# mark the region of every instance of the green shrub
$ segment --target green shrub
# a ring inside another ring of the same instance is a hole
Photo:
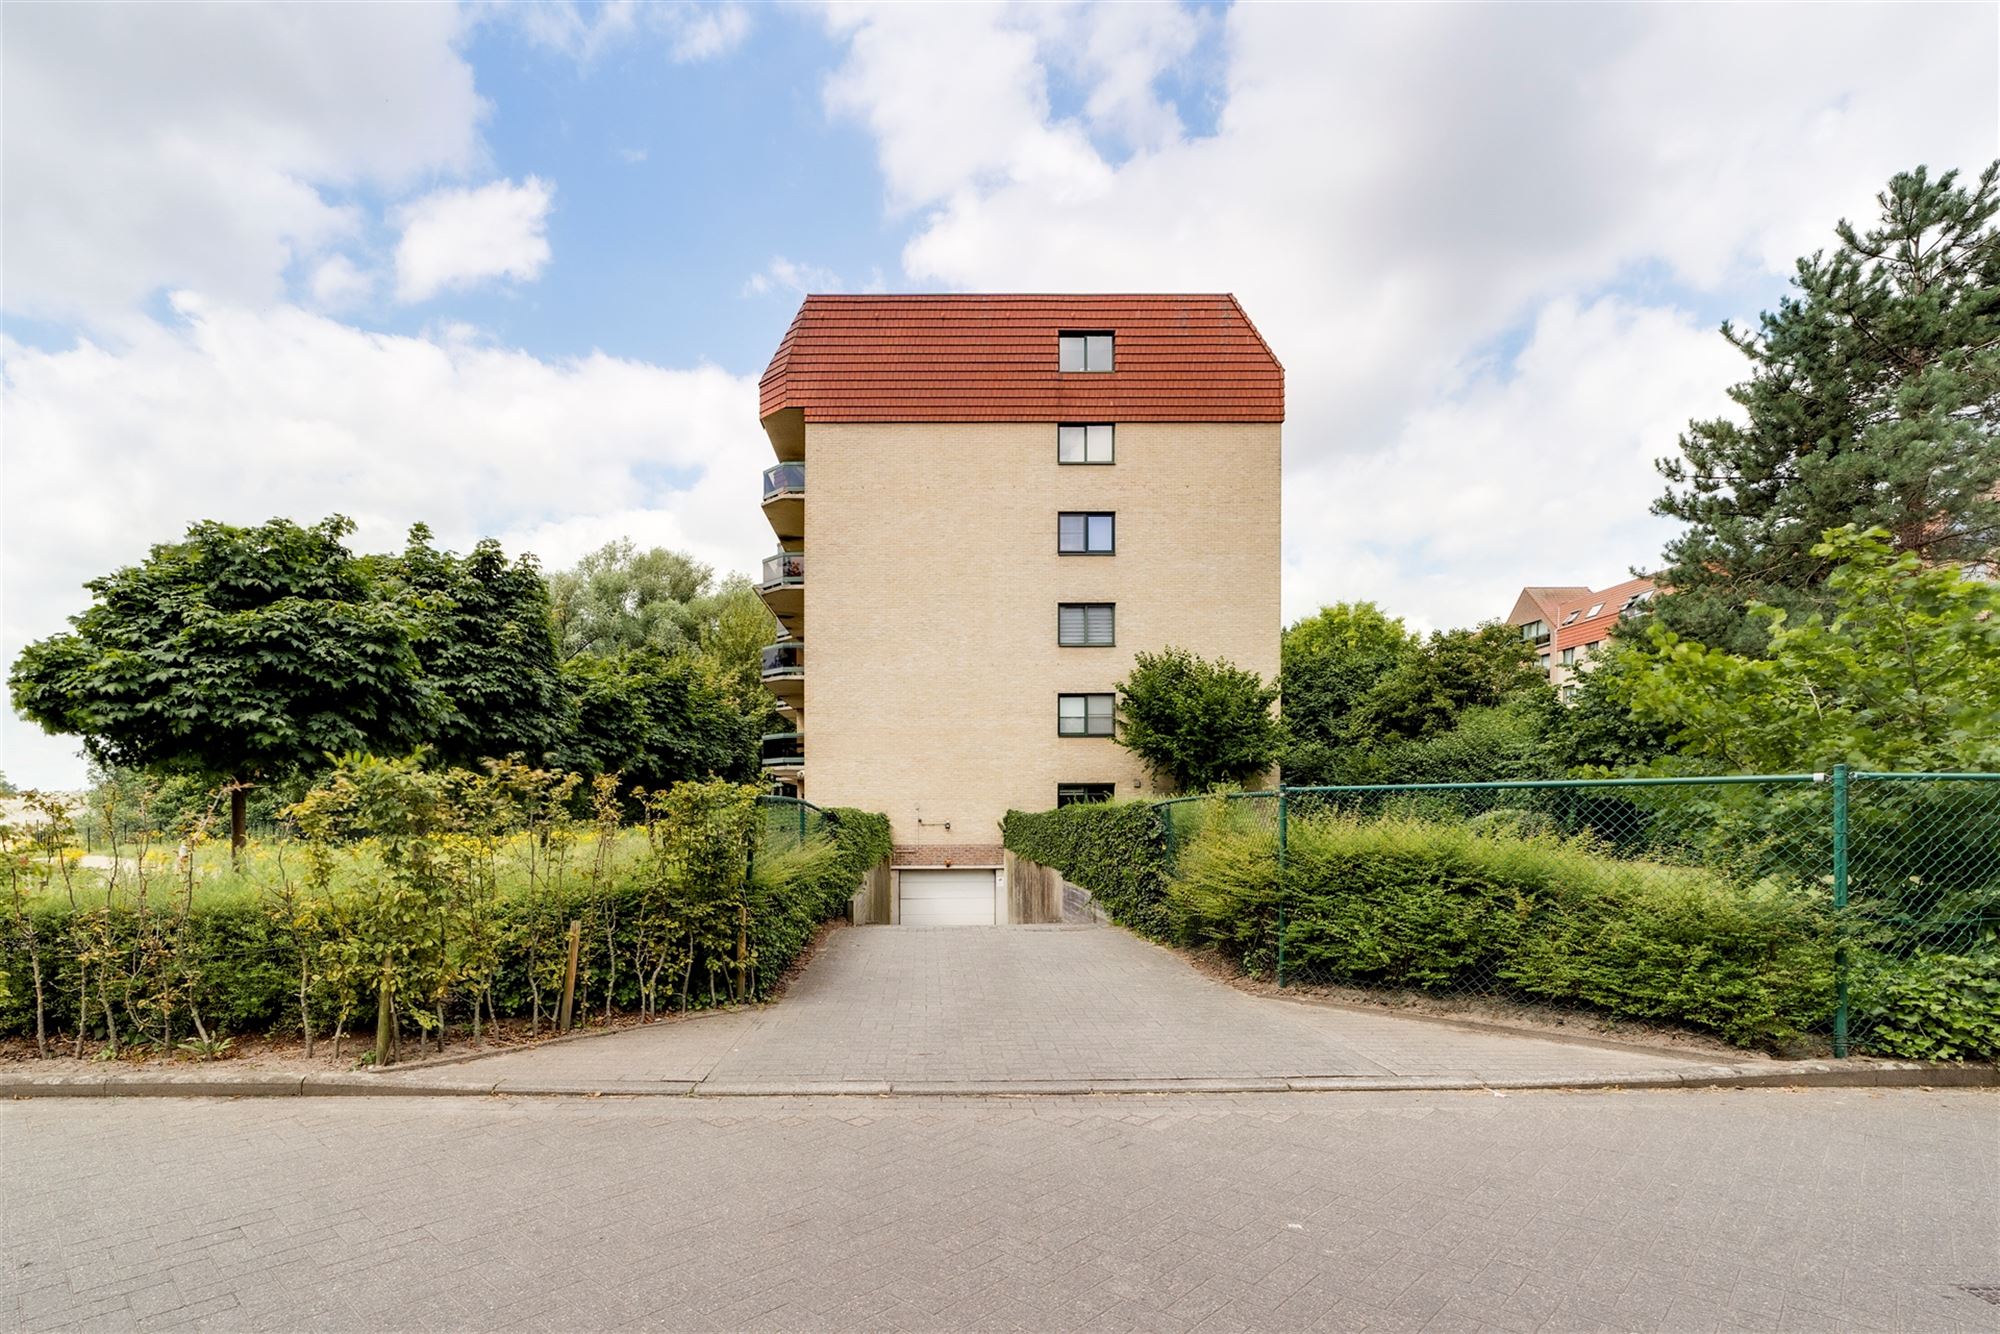
[[[1985,951],[1968,955],[1928,953],[1903,961],[1879,961],[1864,969],[1856,989],[1855,1014],[1863,1023],[1867,1049],[1882,1055],[1935,1060],[1992,1060],[2000,1057],[2000,953]]]
[[[378,963],[357,926],[370,909],[369,884],[387,874],[379,848],[366,841],[336,848],[322,889],[298,879],[310,853],[295,843],[283,860],[268,849],[254,849],[241,872],[199,876],[191,891],[162,871],[152,873],[143,894],[127,883],[108,896],[95,877],[82,877],[74,904],[48,863],[9,853],[10,892],[0,903],[0,1034],[33,1035],[36,1011],[35,964],[39,960],[46,1027],[67,1051],[81,1027],[93,1045],[108,1036],[103,1010],[108,998],[120,1042],[170,1048],[195,1035],[195,1013],[211,1035],[301,1030],[301,961],[307,974],[305,1013],[322,1039],[338,1023],[350,1034],[373,1021]],[[640,830],[612,830],[595,851],[565,830],[441,846],[454,878],[477,871],[485,888],[475,910],[455,917],[440,953],[449,971],[437,991],[455,1022],[482,1001],[493,1015],[550,1018],[556,1009],[570,920],[581,922],[577,1013],[642,1009],[655,983],[680,1006],[700,1006],[728,991],[741,898],[747,905],[751,993],[766,997],[825,920],[842,912],[867,870],[890,853],[889,821],[876,813],[842,809],[826,812],[804,843],[756,853],[748,879],[711,904],[716,922],[687,943],[707,896],[675,882]],[[414,972],[405,1018],[418,1018],[416,985],[431,974]]]
[[[1831,944],[1825,920],[1813,905],[1771,884],[1746,891],[1712,872],[1610,858],[1587,840],[1521,831],[1534,821],[1495,820],[1489,827],[1397,817],[1368,820],[1332,813],[1290,820],[1283,878],[1278,877],[1274,834],[1243,818],[1209,817],[1184,851],[1168,897],[1180,939],[1223,946],[1254,972],[1273,966],[1276,914],[1282,906],[1287,971],[1361,983],[1441,990],[1477,988],[1594,1007],[1615,1015],[1690,1024],[1745,1044],[1787,1042],[1824,1017],[1832,993]]]
[[[1016,854],[1050,868],[1091,893],[1098,905],[1115,921],[1151,938],[1165,938],[1169,929],[1164,902],[1167,880],[1165,831],[1159,815],[1148,802],[1076,804],[1037,814],[1010,810],[1002,820],[1003,844]]]

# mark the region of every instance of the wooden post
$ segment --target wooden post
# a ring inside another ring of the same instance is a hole
[[[747,983],[748,952],[747,943],[748,911],[747,902],[739,903],[739,932],[736,951],[734,989],[734,999],[741,1003],[745,998]]]
[[[567,1032],[571,1027],[580,942],[580,919],[572,919],[568,932],[567,965],[564,986],[559,1008],[558,1031]]]
[[[395,1018],[389,962],[385,957],[378,992],[378,1011],[374,1063],[377,1069],[391,1064],[395,1061]]]

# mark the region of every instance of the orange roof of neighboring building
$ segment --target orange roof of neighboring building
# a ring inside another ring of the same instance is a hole
[[[1539,619],[1553,627],[1557,619],[1557,610],[1562,598],[1589,594],[1586,586],[1528,586],[1523,588],[1508,619],[1509,624],[1524,625],[1534,619]]]
[[[798,408],[807,422],[1125,420],[1129,421],[1280,422],[1284,416],[1284,370],[1232,295],[986,295],[807,296],[760,382],[760,417]],[[1062,331],[1107,331],[1116,334],[1113,372],[1057,372],[1057,334]]]
[[[1557,604],[1555,618],[1552,622],[1554,650],[1593,644],[1607,638],[1624,610],[1635,597],[1652,592],[1656,586],[1650,578],[1635,578],[1606,588],[1563,597]]]

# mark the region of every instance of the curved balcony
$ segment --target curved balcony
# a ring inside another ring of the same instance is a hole
[[[805,489],[805,464],[801,461],[781,463],[763,471],[763,510],[781,543],[802,542],[804,537],[803,520]]]
[[[803,736],[800,732],[766,733],[761,737],[761,761],[763,770],[767,773],[777,775],[797,774],[804,769],[804,755]]]
[[[803,552],[781,552],[763,561],[761,578],[757,590],[774,615],[778,617],[790,638],[802,638],[803,596],[805,572],[805,557]]]
[[[786,709],[796,710],[802,702],[804,690],[804,643],[799,640],[785,640],[761,649],[761,677],[764,684]]]

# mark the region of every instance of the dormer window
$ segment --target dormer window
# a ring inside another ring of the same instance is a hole
[[[1080,331],[1059,332],[1059,373],[1086,373],[1109,372],[1114,369],[1114,338],[1112,332]]]

